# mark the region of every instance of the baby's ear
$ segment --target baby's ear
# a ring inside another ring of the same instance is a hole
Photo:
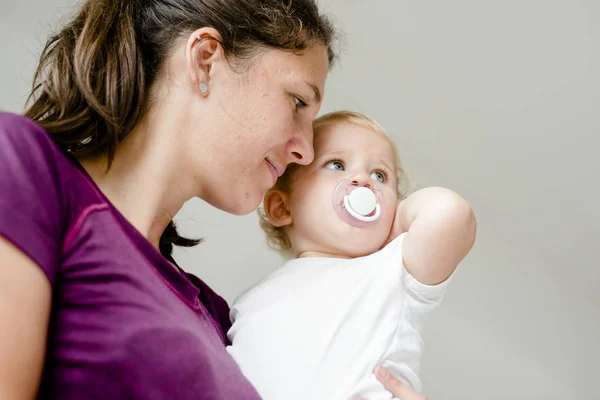
[[[266,193],[264,200],[264,209],[267,216],[271,223],[276,227],[281,227],[289,225],[292,223],[292,217],[288,205],[289,196],[280,190],[272,189]]]

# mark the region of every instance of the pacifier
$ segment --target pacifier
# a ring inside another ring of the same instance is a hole
[[[383,193],[379,190],[360,185],[355,182],[344,179],[336,187],[333,194],[333,205],[339,217],[345,222],[352,226],[359,227],[365,227],[375,224],[385,214],[385,203],[382,201],[384,197]]]

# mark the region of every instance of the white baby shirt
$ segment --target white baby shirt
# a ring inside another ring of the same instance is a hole
[[[234,303],[230,314],[233,324],[228,333],[232,345],[227,349],[264,400],[346,400],[352,395],[359,395],[367,400],[389,400],[393,398],[376,379],[372,372],[380,362],[393,374],[420,392],[419,368],[423,347],[422,332],[425,316],[441,303],[449,279],[439,285],[431,286],[422,284],[408,273],[402,263],[402,234],[380,251],[368,256],[352,259],[322,258],[303,258],[291,260],[247,291]]]

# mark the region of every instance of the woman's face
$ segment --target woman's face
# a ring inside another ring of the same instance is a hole
[[[210,120],[194,129],[210,131],[198,136],[202,141],[190,145],[190,151],[201,149],[202,158],[190,154],[191,158],[198,169],[192,168],[200,175],[197,179],[202,188],[202,199],[225,211],[236,214],[247,214],[257,208],[266,190],[273,186],[289,163],[309,164],[313,159],[313,137],[312,122],[320,108],[329,66],[326,46],[314,45],[298,53],[266,48],[252,61],[247,71],[240,73],[223,67],[211,72],[210,88],[206,100]]]

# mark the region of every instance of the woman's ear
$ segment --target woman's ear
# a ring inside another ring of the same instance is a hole
[[[211,83],[211,69],[222,57],[221,37],[218,31],[213,28],[206,27],[198,30],[191,34],[188,40],[186,48],[186,65],[190,80],[194,84],[195,89],[202,95],[207,97]]]
[[[270,222],[276,227],[281,227],[289,225],[292,223],[292,216],[288,206],[289,195],[279,190],[271,189],[266,193],[264,200],[264,210]]]

